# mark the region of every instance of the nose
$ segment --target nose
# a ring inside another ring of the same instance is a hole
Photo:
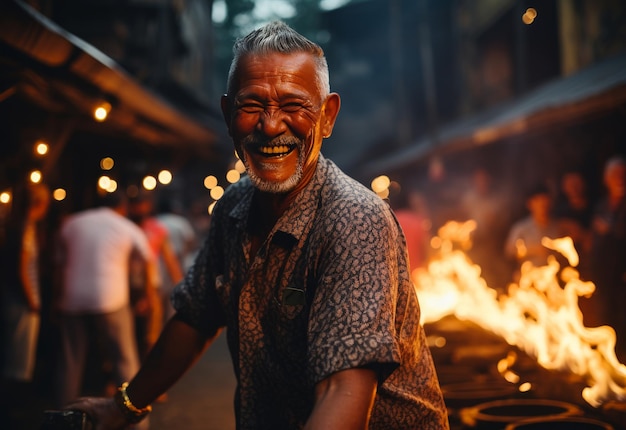
[[[280,109],[272,108],[267,108],[259,117],[257,125],[257,130],[265,135],[265,136],[272,137],[278,136],[284,132],[286,125],[284,121],[283,115]]]

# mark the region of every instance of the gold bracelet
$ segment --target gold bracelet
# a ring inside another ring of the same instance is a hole
[[[128,421],[132,423],[136,423],[142,420],[146,415],[152,411],[152,406],[148,405],[143,408],[137,408],[132,402],[128,396],[126,389],[128,386],[128,382],[124,382],[118,389],[116,393],[115,398],[116,402],[124,414]]]

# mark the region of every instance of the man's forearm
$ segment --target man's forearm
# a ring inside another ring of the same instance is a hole
[[[377,389],[377,379],[374,370],[363,368],[357,368],[339,371],[316,385],[316,401],[311,415],[305,427],[306,430],[324,429],[325,430],[336,429],[347,430],[345,429],[363,430],[367,428]]]
[[[141,408],[151,403],[172,386],[197,360],[209,344],[221,333],[218,331],[213,337],[208,339],[195,329],[181,321],[172,318],[165,326],[157,342],[152,349],[137,374],[130,383],[127,389],[128,395],[134,405]]]

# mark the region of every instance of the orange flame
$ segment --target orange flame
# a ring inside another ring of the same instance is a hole
[[[507,343],[518,347],[536,359],[541,366],[547,369],[568,370],[585,378],[589,386],[583,389],[582,396],[591,406],[598,407],[610,400],[621,401],[626,400],[626,366],[618,361],[615,352],[616,335],[613,327],[605,326],[590,328],[584,326],[582,313],[578,305],[579,296],[590,296],[595,290],[595,284],[580,279],[578,271],[572,267],[564,267],[560,274],[563,287],[559,282],[559,272],[561,268],[556,258],[550,257],[546,266],[536,267],[531,262],[524,262],[518,283],[510,283],[507,293],[498,297],[497,291],[489,287],[481,276],[481,268],[471,262],[465,253],[455,247],[455,243],[466,249],[469,235],[476,225],[472,220],[466,223],[450,222],[440,229],[438,236],[433,242],[439,249],[438,256],[431,261],[426,269],[419,269],[414,272],[413,277],[420,299],[422,311],[422,323],[434,322],[448,315],[453,315],[462,320],[470,321],[502,337]],[[578,256],[570,237],[555,239],[544,238],[543,245],[560,253],[566,257],[570,266],[578,266]]]

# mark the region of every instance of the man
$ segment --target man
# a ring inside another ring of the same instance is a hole
[[[154,284],[157,266],[145,235],[138,226],[126,218],[126,201],[122,193],[116,192],[102,197],[101,207],[86,210],[69,216],[62,225],[60,233],[62,279],[55,300],[55,306],[59,313],[60,353],[56,402],[61,406],[74,399],[80,394],[90,342],[96,340],[102,343],[113,365],[115,383],[120,384],[135,375],[139,367],[139,359],[133,321],[133,316],[129,301],[129,262],[132,252],[140,255],[148,266],[146,288],[147,306],[159,309],[160,303]]]
[[[0,339],[2,343],[2,352],[0,360],[0,393],[4,400],[0,408],[0,421],[8,428],[19,428],[23,418],[19,415],[24,412],[23,406],[29,403],[35,394],[38,345],[40,334],[42,302],[40,263],[40,241],[41,223],[48,213],[51,197],[49,188],[41,182],[17,188],[13,207],[9,214],[5,238],[0,244],[0,265],[3,275],[0,285]]]
[[[528,215],[514,223],[510,229],[505,244],[505,255],[518,263],[518,269],[524,261],[530,261],[536,267],[545,266],[548,262],[548,256],[558,254],[542,245],[543,236],[554,239],[566,236],[567,232],[564,225],[553,217],[551,212],[552,206],[552,199],[549,189],[543,183],[533,186],[526,194],[524,200]]]
[[[428,210],[422,194],[415,189],[409,189],[406,191],[402,190],[397,194],[390,196],[390,204],[401,227],[407,243],[407,249],[409,257],[409,261],[410,273],[413,275],[417,269],[425,267],[428,257],[428,245],[430,238],[430,221],[428,217]]]
[[[208,239],[185,280],[172,295],[177,314],[169,321],[152,351],[135,378],[120,389],[115,399],[84,399],[68,407],[88,411],[98,422],[97,429],[123,428],[124,423],[142,418],[149,410],[148,405],[173,384],[225,327],[237,381],[236,406],[237,429],[445,429],[449,427],[443,400],[422,327],[416,293],[409,279],[406,244],[388,204],[348,177],[320,154],[323,139],[331,134],[341,103],[338,95],[329,91],[328,69],[321,48],[278,21],[255,31],[236,43],[228,83],[228,93],[222,99],[223,113],[236,150],[247,169],[247,177],[230,187],[215,207]]]
[[[623,308],[626,297],[626,158],[619,156],[613,156],[606,161],[603,168],[603,182],[605,193],[594,209],[592,225],[591,248],[590,252],[591,280],[596,284],[596,290],[591,298],[595,303],[598,309],[598,318],[592,322],[599,324],[609,324],[616,330],[617,336],[616,352],[620,360],[626,359],[626,317],[623,312]]]

